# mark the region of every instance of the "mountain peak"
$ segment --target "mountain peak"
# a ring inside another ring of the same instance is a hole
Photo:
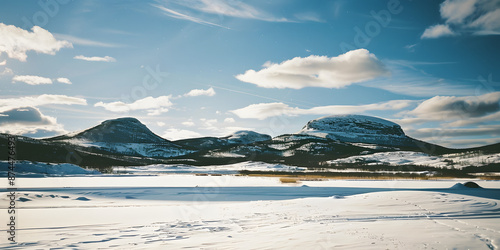
[[[155,134],[136,118],[128,117],[121,118],[113,119],[103,121],[99,125],[83,131],[66,135],[60,137],[52,138],[57,140],[64,139],[75,139],[93,142],[123,143],[160,143],[167,142],[167,140],[162,138]]]
[[[364,134],[380,134],[401,136],[405,135],[403,131],[399,125],[390,121],[380,118],[371,116],[359,115],[333,115],[316,119],[309,121],[302,131],[309,131],[311,130],[322,131]]]
[[[111,123],[116,122],[127,123],[140,123],[142,124],[139,120],[133,117],[120,117],[122,118],[118,118],[106,120],[101,123]]]

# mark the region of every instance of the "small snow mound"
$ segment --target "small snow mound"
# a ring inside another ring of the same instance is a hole
[[[341,195],[333,195],[335,196],[331,196],[330,198],[335,199],[345,199],[345,197]]]
[[[453,187],[452,185],[451,189],[460,189],[477,188],[481,188],[477,183],[473,182],[467,182],[463,184],[461,183],[456,183]]]
[[[461,183],[457,183],[450,188],[452,189],[462,189],[467,188]]]
[[[478,183],[472,182],[467,182],[463,184],[465,187],[472,188],[483,188],[477,184]]]
[[[84,197],[79,197],[74,200],[86,201],[89,201],[91,199]]]

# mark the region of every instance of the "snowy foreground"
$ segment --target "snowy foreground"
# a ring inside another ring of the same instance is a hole
[[[153,176],[106,175],[17,179],[17,244],[9,244],[5,232],[0,243],[1,249],[96,249],[101,248],[132,249],[392,249],[494,249],[500,248],[500,181],[475,181],[485,189],[471,189],[457,184],[466,180],[418,181],[401,180],[389,181],[338,180],[322,181],[304,181],[294,184],[282,184],[278,178],[236,176],[232,175],[212,176],[199,176],[184,174],[170,174]],[[2,205],[0,221],[4,228],[8,221],[6,205]],[[2,183],[1,204],[7,204],[6,181]]]

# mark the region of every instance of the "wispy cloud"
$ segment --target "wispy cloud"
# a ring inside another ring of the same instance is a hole
[[[6,67],[1,73],[0,71],[0,76],[8,75],[12,75],[13,73],[12,69]]]
[[[377,88],[389,91],[389,92],[411,96],[422,97],[432,97],[438,95],[453,95],[466,96],[475,93],[476,86],[470,84],[446,79],[434,76],[421,69],[424,66],[432,66],[437,67],[441,65],[447,65],[456,63],[454,62],[427,62],[396,60],[383,60],[383,62],[391,73],[391,76],[386,78],[377,79],[357,84],[363,86]]]
[[[289,21],[285,18],[280,17],[276,17],[266,12],[248,4],[238,0],[194,0],[192,1],[177,1],[177,3],[186,7],[206,13],[233,17],[249,19],[253,19],[272,22],[285,22]]]
[[[228,27],[209,21],[203,19],[198,17],[194,14],[186,14],[188,8],[192,12],[215,15],[219,20],[221,16],[224,16],[247,19],[251,19],[270,22],[291,22],[287,18],[281,17],[276,17],[273,15],[241,1],[237,0],[194,0],[190,1],[174,1],[170,2],[162,1],[158,1],[159,4],[152,4],[152,6],[163,11],[164,14],[170,17],[178,19],[185,20],[205,25],[219,27],[229,29]],[[302,13],[298,15],[297,19],[304,21],[321,21],[317,15],[313,13]],[[176,5],[176,9],[171,7],[172,4]],[[179,10],[179,8],[184,9],[184,11]],[[168,3],[170,7],[166,7]]]
[[[178,19],[185,20],[193,22],[200,24],[211,26],[219,27],[227,29],[229,29],[230,28],[221,25],[210,22],[191,16],[181,13],[157,4],[155,4],[151,5],[161,10],[166,15],[173,18]]]
[[[313,87],[336,88],[347,86],[353,83],[367,81],[382,76],[387,76],[389,73],[384,64],[377,59],[376,56],[365,49],[357,49],[335,57],[319,56],[313,55],[305,58],[299,57],[284,61],[278,64],[268,62],[263,65],[264,69],[257,71],[253,70],[249,70],[235,77],[241,81],[255,84],[260,87],[269,88],[287,88],[300,89],[306,87]]]
[[[294,15],[296,19],[300,21],[313,22],[326,22],[315,12],[302,12],[304,13],[299,13]]]
[[[119,44],[102,42],[83,38],[76,37],[71,35],[61,34],[53,34],[56,38],[69,41],[73,44],[81,45],[84,46],[101,47],[112,48],[119,47],[123,47],[124,45]]]
[[[195,124],[193,121],[189,120],[189,121],[182,122],[181,124],[188,127],[192,127],[196,125]]]
[[[38,26],[34,26],[31,30],[32,32],[19,28],[13,25],[5,25],[4,23],[0,23],[0,41],[0,53],[6,53],[9,58],[16,59],[25,62],[27,58],[27,51],[34,51],[38,53],[53,55],[61,49],[64,48],[72,48],[72,44],[70,42],[63,40],[58,40],[48,31]]]
[[[82,55],[77,55],[79,56],[75,56],[74,59],[89,61],[96,62],[116,62],[116,59],[112,57],[108,56],[100,57],[95,56],[91,57],[87,57]]]

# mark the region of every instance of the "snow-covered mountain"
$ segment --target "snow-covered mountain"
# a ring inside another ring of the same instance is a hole
[[[335,115],[333,116],[328,116],[309,121],[298,133],[310,135],[329,139],[342,142],[371,144],[392,146],[396,147],[401,146],[410,146],[415,143],[413,139],[406,136],[401,127],[397,124],[380,118],[361,115]]]
[[[78,146],[91,148],[93,147],[115,153],[134,156],[157,157],[165,158],[187,154],[192,152],[155,134],[137,119],[128,117],[103,121],[102,123],[89,129],[64,135],[47,139],[45,140],[56,142],[63,142],[78,145]]]

